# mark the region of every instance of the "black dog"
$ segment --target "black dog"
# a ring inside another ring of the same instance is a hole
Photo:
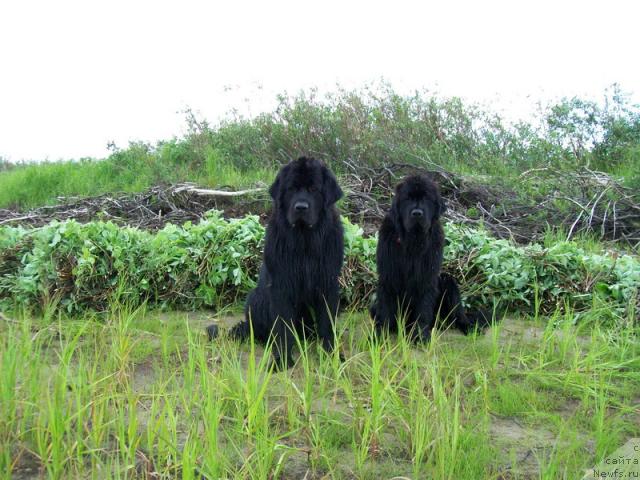
[[[283,167],[269,191],[273,199],[273,211],[267,227],[263,263],[256,288],[249,294],[245,307],[245,320],[232,329],[231,335],[239,340],[246,339],[250,334],[252,328],[255,340],[266,342],[272,334],[274,338],[274,358],[279,367],[288,367],[293,364],[292,349],[295,343],[292,331],[309,336],[317,334],[327,352],[334,349],[334,334],[333,321],[339,306],[339,289],[338,278],[343,262],[343,229],[335,204],[343,195],[334,175],[323,163],[312,158],[301,157]],[[210,336],[217,335],[214,329]]]
[[[416,175],[407,178],[397,186],[391,209],[384,219],[380,228],[377,250],[377,267],[379,277],[376,302],[370,310],[378,332],[385,329],[393,332],[397,331],[399,313],[404,315],[407,329],[413,340],[429,340],[438,312],[440,317],[466,333],[488,324],[485,315],[467,315],[462,304],[459,290],[454,278],[441,272],[445,239],[443,230],[439,220],[446,208],[437,186],[426,177]]]

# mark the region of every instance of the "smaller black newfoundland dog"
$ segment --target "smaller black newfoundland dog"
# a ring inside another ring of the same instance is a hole
[[[441,272],[445,239],[440,219],[445,210],[445,205],[436,184],[423,175],[409,176],[397,186],[391,209],[385,217],[379,231],[377,254],[378,281],[376,302],[370,309],[378,332],[385,330],[396,333],[398,326],[398,315],[403,314],[407,331],[413,340],[429,340],[437,316],[447,323],[452,324],[466,334],[478,327],[482,328],[488,324],[485,313],[467,314],[462,305],[459,289],[453,276]]]
[[[332,351],[334,347],[334,319],[337,314],[339,303],[339,286],[338,279],[343,261],[343,230],[335,204],[343,195],[334,175],[325,165],[316,159],[301,157],[281,169],[269,191],[273,199],[273,211],[267,227],[263,261],[257,287],[249,294],[245,307],[245,320],[231,330],[231,336],[241,340],[248,338],[252,328],[255,341],[266,342],[272,334],[274,341],[273,354],[277,367],[290,367],[293,363],[292,352],[295,342],[293,331],[308,337],[317,335],[326,351]]]

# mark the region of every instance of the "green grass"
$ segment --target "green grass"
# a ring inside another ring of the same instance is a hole
[[[272,371],[268,346],[240,345],[225,338],[207,344],[202,327],[211,320],[204,313],[162,314],[113,306],[108,313],[73,320],[48,311],[38,319],[17,312],[0,323],[0,478],[227,478],[377,478],[500,479],[508,478],[575,479],[640,431],[640,331],[632,318],[616,322],[616,329],[604,328],[596,321],[575,328],[570,312],[543,318],[504,319],[484,334],[466,337],[453,332],[439,332],[428,345],[414,346],[403,336],[371,340],[369,319],[361,313],[345,313],[338,321],[337,340],[346,362],[305,341],[296,366],[288,372]]]
[[[103,160],[87,159],[75,161],[48,162],[36,164],[26,164],[0,173],[0,207],[12,207],[27,208],[56,203],[58,196],[93,196],[114,192],[138,192],[157,184],[190,181],[206,186],[225,186],[240,187],[261,182],[270,182],[274,176],[273,169],[257,167],[247,170],[242,170],[224,159],[214,150],[209,148],[201,155],[187,142],[171,141],[153,148],[142,144],[132,144],[127,150],[118,152]]]

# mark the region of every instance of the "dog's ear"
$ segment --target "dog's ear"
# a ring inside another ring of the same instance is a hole
[[[323,183],[323,193],[326,207],[335,204],[343,196],[343,192],[338,183],[334,175],[327,167],[323,167],[322,171]]]
[[[401,193],[401,184],[396,185],[396,186],[390,209],[390,216],[393,223],[395,227],[398,232],[402,232],[403,230],[400,208],[399,206]]]
[[[269,193],[273,200],[277,200],[279,195],[281,186],[283,182],[283,177],[288,166],[286,166],[280,170],[273,183],[269,189]]]

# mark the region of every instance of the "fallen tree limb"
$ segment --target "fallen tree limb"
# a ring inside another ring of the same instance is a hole
[[[0,225],[9,223],[14,222],[19,222],[24,220],[28,220],[36,217],[34,216],[36,215],[27,215],[25,216],[9,218],[4,220],[0,220]]]
[[[264,191],[265,187],[256,188],[236,191],[230,191],[214,190],[197,188],[194,186],[189,185],[186,185],[175,188],[172,193],[176,193],[185,192],[192,193],[198,195],[220,197],[234,197],[241,196]]]

